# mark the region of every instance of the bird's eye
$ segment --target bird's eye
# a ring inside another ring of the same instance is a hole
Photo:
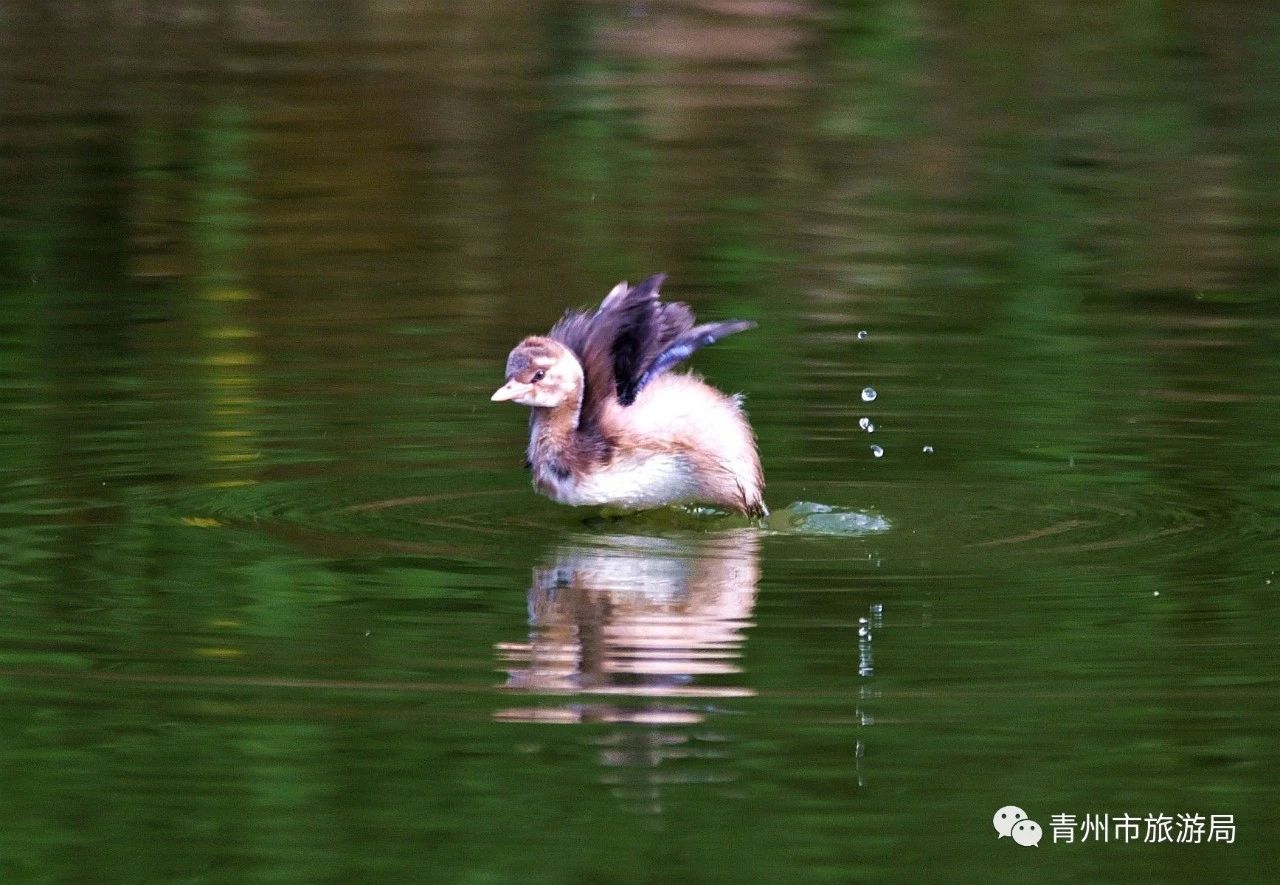
[[[542,381],[546,374],[545,370],[541,370],[536,371],[532,377],[532,382],[535,383]]]

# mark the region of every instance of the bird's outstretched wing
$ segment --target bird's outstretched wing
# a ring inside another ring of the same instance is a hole
[[[641,390],[656,377],[688,358],[698,349],[731,334],[754,327],[755,323],[748,321],[728,321],[695,326],[693,312],[687,305],[677,302],[661,303],[659,290],[666,274],[655,274],[633,287],[621,282],[608,294],[596,311],[570,311],[551,329],[550,337],[572,349],[583,367],[585,391],[579,427],[591,427],[608,397],[616,396],[623,405],[630,405]]]

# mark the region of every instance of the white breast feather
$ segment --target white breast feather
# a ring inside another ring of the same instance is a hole
[[[547,477],[551,497],[559,502],[572,505],[609,505],[633,509],[641,509],[689,500],[696,496],[697,490],[687,459],[676,455],[664,454],[639,455],[616,458],[608,467],[595,470],[585,477],[570,476],[562,479],[552,476]]]
[[[609,466],[592,470],[589,475],[560,478],[548,473],[540,477],[552,499],[569,505],[609,505],[631,509],[641,509],[695,500],[702,491],[689,459],[670,450],[691,449],[710,454],[751,493],[755,484],[757,458],[751,432],[740,410],[741,397],[727,398],[692,375],[666,374],[654,380],[628,408],[615,403],[608,406],[607,421],[635,446],[632,453],[618,453]]]

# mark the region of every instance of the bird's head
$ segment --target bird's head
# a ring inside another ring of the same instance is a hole
[[[578,360],[568,348],[551,338],[532,336],[525,339],[511,351],[506,364],[506,383],[490,397],[494,402],[509,401],[532,407],[555,408],[566,403],[577,403],[580,399],[583,383],[583,372]]]

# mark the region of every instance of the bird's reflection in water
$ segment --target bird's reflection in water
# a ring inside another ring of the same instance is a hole
[[[537,693],[587,695],[660,700],[685,703],[612,705],[586,710],[580,705],[554,710],[522,711],[537,719],[594,719],[691,722],[701,718],[692,702],[753,694],[730,677],[740,672],[739,659],[755,600],[758,577],[758,534],[745,530],[675,539],[632,535],[582,536],[558,547],[550,563],[535,570],[528,596],[531,631],[528,642],[500,644],[499,652],[508,672],[507,688]],[[517,717],[519,711],[508,711],[504,716]]]
[[[711,766],[681,762],[722,758],[726,736],[708,731],[676,728],[701,723],[727,700],[755,695],[740,680],[742,649],[754,606],[759,576],[757,531],[746,529],[673,538],[635,535],[581,535],[558,546],[546,565],[535,569],[528,593],[530,628],[528,642],[500,643],[497,652],[507,674],[506,690],[558,698],[542,705],[507,708],[496,713],[499,720],[556,723],[627,723],[651,728],[630,727],[598,736],[599,760],[615,772],[603,778],[646,810],[659,810],[658,784],[686,777],[701,781],[730,779]],[[669,763],[685,773],[657,775],[654,770]]]

